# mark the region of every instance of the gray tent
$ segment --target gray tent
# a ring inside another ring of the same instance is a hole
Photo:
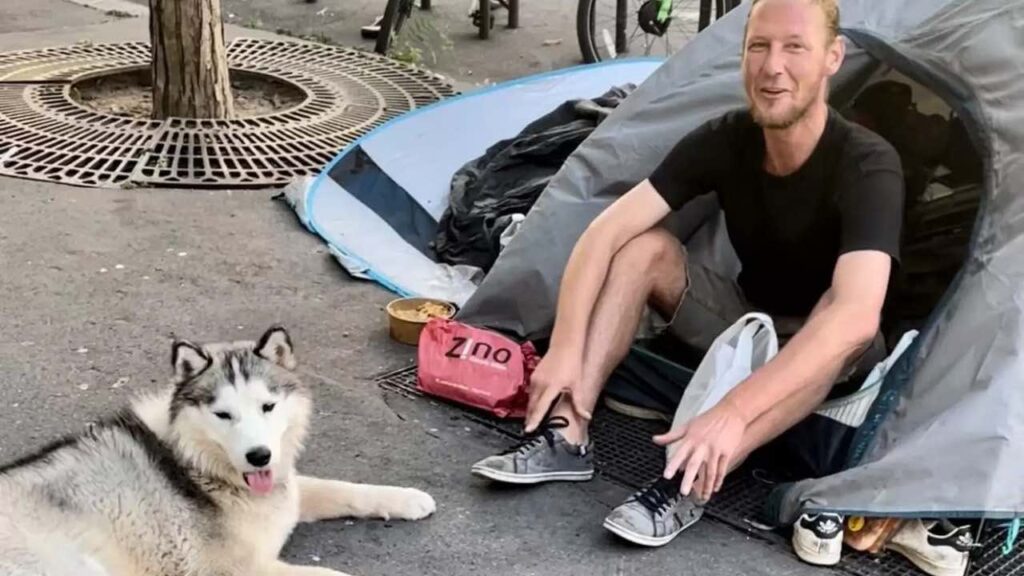
[[[866,423],[858,431],[850,466],[845,471],[787,486],[780,501],[777,520],[790,523],[803,510],[830,510],[869,515],[1016,518],[1024,513],[1024,183],[1024,1],[1020,0],[843,0],[841,24],[850,43],[846,65],[833,84],[833,106],[848,105],[869,81],[894,72],[940,97],[960,119],[983,164],[977,218],[965,233],[969,246],[960,271],[921,326],[921,334],[888,377]],[[462,320],[535,339],[550,331],[561,272],[576,238],[594,216],[638,181],[647,176],[680,136],[711,117],[745,104],[741,88],[739,49],[749,4],[745,2],[661,66],[574,153],[541,196],[517,234],[460,313]],[[714,206],[691,206],[672,220],[700,257],[726,271],[734,269],[728,246],[700,233],[716,222]]]

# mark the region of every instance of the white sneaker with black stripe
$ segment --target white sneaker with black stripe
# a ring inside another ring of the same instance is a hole
[[[819,514],[803,514],[794,525],[792,540],[794,550],[798,557],[807,563],[820,566],[834,566],[840,562],[843,543],[843,518],[840,514],[821,513]]]
[[[971,550],[976,546],[969,525],[956,526],[946,520],[932,521],[924,521],[920,519],[914,519],[907,522],[893,537],[886,547],[904,556],[924,572],[932,576],[964,576],[967,570]]]

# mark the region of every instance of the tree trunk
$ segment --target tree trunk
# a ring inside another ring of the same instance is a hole
[[[150,0],[150,24],[152,59],[153,117],[159,119],[171,117],[232,119],[234,111],[221,16],[220,0]]]

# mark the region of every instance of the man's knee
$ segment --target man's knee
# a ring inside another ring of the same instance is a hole
[[[680,272],[685,266],[685,254],[678,239],[664,229],[655,228],[637,236],[625,244],[616,255],[613,261],[613,266],[619,273],[634,274],[642,274],[649,278],[660,272]]]
[[[687,287],[687,262],[686,253],[678,239],[666,230],[655,228],[636,237],[621,249],[613,262],[611,274],[619,282],[625,282],[641,288],[645,302],[664,315],[671,316],[677,307]]]

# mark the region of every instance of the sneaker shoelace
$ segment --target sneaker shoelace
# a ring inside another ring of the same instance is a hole
[[[569,424],[568,419],[561,416],[554,416],[544,421],[535,432],[525,435],[523,440],[518,444],[502,452],[502,455],[510,454],[514,453],[522,455],[537,446],[541,442],[547,442],[548,446],[553,448],[555,443],[555,438],[554,431],[558,429],[568,428]]]
[[[678,496],[681,482],[680,476],[678,474],[671,479],[659,478],[649,486],[635,496],[635,500],[655,515],[660,515],[672,504],[672,500]]]

